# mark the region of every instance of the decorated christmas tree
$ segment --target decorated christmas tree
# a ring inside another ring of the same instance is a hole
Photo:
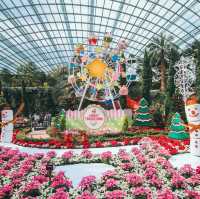
[[[148,102],[144,99],[146,98],[142,98],[140,101],[139,108],[137,109],[135,123],[136,126],[153,126],[152,116],[149,111]]]
[[[189,134],[185,131],[185,125],[184,127],[183,122],[179,113],[175,113],[175,114],[172,119],[171,121],[170,132],[168,136],[171,138],[176,139],[185,139],[189,138]]]

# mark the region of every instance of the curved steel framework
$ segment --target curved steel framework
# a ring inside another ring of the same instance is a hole
[[[145,47],[153,38],[163,32],[174,37],[174,41],[179,47],[183,48],[189,45],[196,39],[200,39],[200,2],[197,0],[0,0],[0,68],[6,68],[15,73],[18,65],[32,61],[36,63],[42,70],[46,72],[67,64],[70,60],[74,50],[74,45],[78,43],[86,43],[89,35],[93,33],[102,38],[106,32],[111,32],[115,42],[121,38],[126,39],[129,44],[128,52],[140,57]]]

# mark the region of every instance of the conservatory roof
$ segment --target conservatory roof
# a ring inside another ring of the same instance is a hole
[[[43,71],[48,71],[60,66],[66,65],[70,60],[74,50],[74,46],[78,43],[87,43],[87,38],[91,33],[95,33],[101,40],[106,32],[112,32],[114,44],[121,38],[126,39],[129,45],[127,51],[136,56],[140,56],[144,50],[145,46],[150,42],[153,37],[158,36],[162,32],[167,34],[173,36],[175,43],[181,48],[188,46],[196,39],[200,38],[200,2],[196,0],[102,0],[0,0],[0,68],[5,68],[9,69],[14,73],[18,65],[29,62],[35,62]]]

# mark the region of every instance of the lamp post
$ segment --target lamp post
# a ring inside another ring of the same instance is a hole
[[[54,168],[54,165],[50,162],[48,162],[46,166],[47,174],[47,175],[49,178],[49,185],[51,182],[52,172]]]

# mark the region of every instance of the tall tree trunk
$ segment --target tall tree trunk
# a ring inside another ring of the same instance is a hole
[[[165,63],[161,62],[160,67],[160,72],[161,74],[160,79],[161,77],[160,82],[160,91],[164,93],[166,89],[166,85],[165,78],[166,68]]]

